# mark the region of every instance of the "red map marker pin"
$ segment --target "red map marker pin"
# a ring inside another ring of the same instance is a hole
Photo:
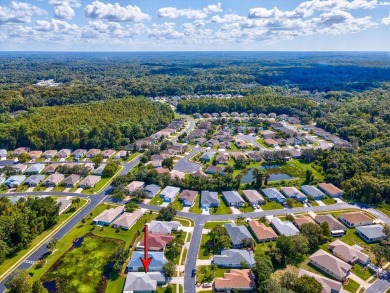
[[[148,225],[145,225],[144,230],[144,258],[141,257],[140,259],[143,265],[146,274],[148,271],[148,270],[150,263],[152,259],[152,257],[148,258]]]

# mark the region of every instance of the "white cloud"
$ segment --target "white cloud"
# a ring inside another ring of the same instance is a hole
[[[218,15],[212,16],[210,20],[214,23],[221,23],[219,24],[226,23],[230,23],[234,22],[236,23],[244,20],[247,19],[246,17],[235,14],[226,14],[222,16],[222,17]]]
[[[390,25],[390,14],[389,12],[389,16],[385,18],[382,19],[381,23],[386,25]]]
[[[170,7],[160,8],[157,12],[158,17],[163,18],[175,18],[184,17],[190,19],[201,19],[205,18],[210,14],[217,13],[222,11],[221,4],[222,3],[219,3],[215,5],[209,5],[206,7],[202,9],[178,9],[175,7]]]
[[[36,23],[36,29],[37,31],[48,32],[60,32],[64,34],[69,34],[67,33],[75,32],[78,30],[78,26],[74,24],[70,24],[65,21],[60,20],[56,19],[51,19],[50,21],[44,20],[37,20]]]
[[[75,13],[73,8],[81,7],[79,6],[81,5],[79,1],[80,0],[49,0],[49,4],[53,5],[54,7],[54,14],[56,18],[64,20],[70,20],[74,17]]]
[[[29,23],[34,15],[42,15],[47,13],[40,8],[39,8],[28,3],[19,2],[11,1],[9,7],[4,6],[0,6],[0,24],[13,23]]]
[[[160,40],[166,39],[167,40],[173,40],[182,39],[184,36],[184,34],[175,30],[176,23],[170,22],[165,22],[167,23],[159,24],[152,24],[148,30],[147,31],[148,37]]]
[[[105,19],[110,21],[123,22],[129,21],[140,22],[150,20],[150,16],[142,12],[140,8],[136,6],[129,5],[125,7],[120,6],[118,3],[112,4],[106,4],[95,0],[92,4],[86,6],[84,11],[85,17],[93,19]]]

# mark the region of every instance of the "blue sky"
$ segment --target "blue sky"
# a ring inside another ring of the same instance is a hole
[[[264,0],[230,0],[226,1],[184,0],[119,0],[115,1],[91,0],[22,0],[18,1],[0,0],[0,50],[5,51],[21,50],[60,51],[208,51],[216,50],[241,51],[273,50],[282,51],[332,51],[336,50],[357,51],[390,51],[390,0],[309,0],[305,1],[285,0],[278,1]]]

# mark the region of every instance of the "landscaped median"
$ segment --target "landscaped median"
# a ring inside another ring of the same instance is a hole
[[[68,211],[59,216],[59,220],[57,224],[50,229],[42,233],[33,240],[29,246],[29,247],[20,251],[13,257],[8,259],[0,265],[0,280],[3,280],[8,274],[11,271],[19,265],[23,261],[27,258],[55,233],[60,229],[74,217],[88,204],[89,200],[81,198],[81,200],[77,207],[74,203],[68,210]]]

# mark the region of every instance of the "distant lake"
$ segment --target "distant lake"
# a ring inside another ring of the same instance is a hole
[[[268,169],[270,173],[271,173],[268,181],[288,180],[292,179],[294,178],[290,176],[282,171],[278,165],[275,165],[271,166],[265,166],[261,168]],[[253,172],[254,168],[251,168],[243,177],[241,180],[242,183],[246,184],[254,182],[253,176]]]

